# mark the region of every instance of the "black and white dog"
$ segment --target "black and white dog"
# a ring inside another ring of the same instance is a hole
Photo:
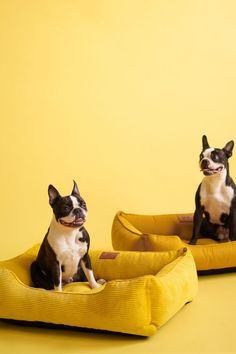
[[[90,259],[88,253],[90,241],[89,234],[83,226],[87,215],[87,207],[79,192],[76,182],[74,182],[73,190],[71,195],[62,197],[59,193],[56,188],[51,185],[48,186],[49,203],[53,210],[53,217],[47,233],[42,243],[37,257],[31,266],[31,275],[34,287],[57,290],[61,292],[63,283],[68,283],[74,281],[83,281],[87,279],[91,288],[99,287],[101,285],[95,280],[91,265]],[[101,284],[106,281],[101,280]]]
[[[209,237],[218,241],[223,241],[236,240],[236,187],[232,179],[229,174],[228,158],[232,156],[232,152],[234,145],[233,141],[228,142],[223,149],[215,148],[211,148],[208,143],[206,135],[202,136],[202,151],[200,155],[200,168],[204,175],[205,176],[200,184],[196,193],[195,200],[196,209],[194,215],[192,240],[191,238],[190,244],[196,244],[198,237]]]

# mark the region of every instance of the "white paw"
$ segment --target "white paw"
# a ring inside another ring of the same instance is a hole
[[[217,230],[217,237],[219,241],[229,241],[229,229],[224,228],[226,227],[220,226],[219,226]]]
[[[98,283],[94,283],[92,287],[93,288],[98,288],[102,286],[102,285]]]
[[[224,240],[225,236],[225,235],[220,233],[219,235],[218,233],[218,240],[221,240],[219,241]]]
[[[71,277],[63,281],[63,284],[69,284],[73,282],[73,277]]]
[[[60,292],[62,292],[62,286],[58,286],[53,288],[55,289],[53,290]]]
[[[98,288],[105,284],[107,282],[103,279],[99,279],[98,281],[93,283],[92,285],[91,283],[91,288]]]
[[[98,284],[103,285],[106,283],[106,280],[102,279],[98,279],[97,282]]]

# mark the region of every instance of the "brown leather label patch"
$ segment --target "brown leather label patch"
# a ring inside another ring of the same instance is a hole
[[[116,259],[116,258],[119,254],[119,252],[102,252],[99,258],[100,259]]]
[[[193,215],[179,215],[178,218],[181,223],[192,223],[193,221]]]

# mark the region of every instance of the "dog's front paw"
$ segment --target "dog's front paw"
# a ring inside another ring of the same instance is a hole
[[[62,292],[62,287],[60,284],[59,286],[55,286],[54,289],[55,290],[53,291]]]
[[[98,280],[92,284],[91,283],[91,288],[98,288],[104,285],[106,282],[104,279],[100,279]]]
[[[65,283],[68,284],[72,283],[74,281],[72,276],[71,278],[70,276],[70,279],[69,277]]]
[[[98,279],[97,282],[99,285],[104,285],[106,282],[106,280],[104,279]]]
[[[217,240],[220,242],[228,242],[229,240],[229,229],[226,228],[222,226],[219,226],[217,230]]]

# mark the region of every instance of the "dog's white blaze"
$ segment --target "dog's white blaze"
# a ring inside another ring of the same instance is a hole
[[[79,204],[77,198],[73,196],[70,196],[70,200],[71,199],[73,204],[73,208],[78,208],[79,206]]]
[[[82,242],[78,239],[82,236],[82,232],[68,228],[68,231],[63,230],[61,227],[58,227],[56,220],[53,220],[51,224],[48,236],[48,241],[54,252],[55,253],[60,264],[60,266],[63,265],[64,271],[62,274],[62,281],[69,281],[72,276],[77,272],[77,268],[79,263],[81,259],[87,252],[88,246],[86,242]]]
[[[200,192],[201,204],[205,207],[205,211],[209,213],[210,217],[210,223],[222,225],[224,224],[220,220],[222,213],[229,214],[230,210],[231,202],[234,196],[234,191],[232,187],[225,185],[226,173],[227,173],[226,169],[221,170],[223,171],[211,176],[206,176],[203,180],[201,185]]]

